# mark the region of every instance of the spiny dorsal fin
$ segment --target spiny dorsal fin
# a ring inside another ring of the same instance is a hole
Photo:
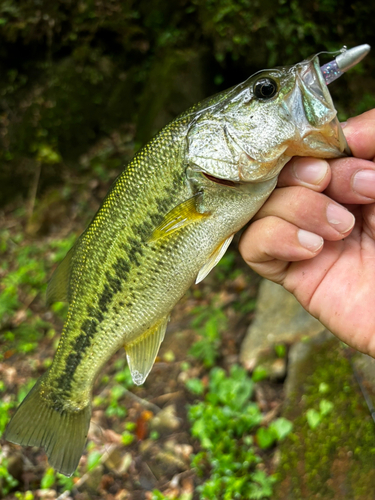
[[[209,259],[203,266],[200,270],[196,279],[196,284],[202,281],[209,273],[218,263],[224,255],[232,240],[235,235],[230,235],[225,241],[221,243],[211,255]]]
[[[169,212],[164,218],[160,225],[154,230],[150,240],[151,242],[170,235],[176,231],[193,223],[201,220],[211,214],[207,213],[199,213],[196,209],[196,196],[195,196],[178,205]]]
[[[60,301],[63,302],[69,302],[69,287],[72,263],[72,259],[74,252],[74,247],[69,250],[69,251],[63,260],[58,266],[54,272],[48,284],[46,297],[47,305]]]
[[[141,337],[141,338],[132,343],[125,345],[126,354],[129,367],[133,381],[136,385],[142,385],[152,368],[161,343],[163,341],[168,321],[170,316],[166,316],[154,326],[146,331]]]

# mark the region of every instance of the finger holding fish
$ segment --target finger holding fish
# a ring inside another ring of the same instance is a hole
[[[311,167],[302,168],[308,175],[294,187],[277,189],[263,212],[259,210],[275,188],[280,171],[291,157],[311,155],[320,158],[342,157],[350,153],[316,55],[293,66],[261,71],[242,83],[194,106],[170,123],[139,151],[115,182],[89,227],[81,236],[53,276],[48,293],[50,301],[69,300],[69,311],[53,363],[22,403],[6,430],[6,439],[14,443],[45,447],[51,465],[68,476],[73,473],[83,452],[91,411],[91,395],[93,384],[100,370],[120,347],[124,345],[134,383],[142,384],[151,369],[166,330],[170,311],[194,281],[201,281],[221,258],[234,234],[258,212],[257,219],[245,234],[258,231],[267,225],[261,254],[280,261],[287,242],[295,260],[318,254],[322,237],[335,241],[349,233],[352,220],[343,222],[338,215],[343,209],[318,191],[325,189],[330,179],[330,169],[313,184]],[[347,51],[341,71],[347,69],[353,52]],[[280,238],[281,243],[272,255],[271,238]],[[314,211],[306,211],[306,199],[314,205]],[[288,183],[288,169],[280,181]],[[311,244],[314,235],[317,231],[318,245]],[[276,212],[281,200],[284,209]]]
[[[290,263],[310,259],[318,255],[323,248],[324,241],[339,241],[350,234],[354,225],[354,216],[345,208],[334,202],[322,193],[317,193],[303,186],[292,186],[276,189],[267,202],[254,217],[254,221],[243,234],[240,242],[239,249],[245,261],[259,274],[278,283],[282,283]]]

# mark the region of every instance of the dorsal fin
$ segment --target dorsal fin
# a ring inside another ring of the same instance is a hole
[[[169,317],[169,315],[160,320],[159,322],[145,332],[142,336],[131,343],[125,345],[126,354],[129,367],[133,381],[137,386],[143,383],[151,370],[160,347],[161,342],[163,341]]]
[[[63,260],[58,266],[54,272],[48,284],[46,296],[47,305],[51,304],[58,301],[65,302],[69,302],[69,286],[71,273],[72,263],[72,258],[74,253],[75,245],[69,251]]]

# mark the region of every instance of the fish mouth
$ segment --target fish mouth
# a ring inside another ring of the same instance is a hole
[[[205,172],[202,172],[203,175],[209,180],[215,183],[222,185],[231,187],[235,187],[238,183],[225,179],[219,178]]]
[[[287,97],[285,104],[290,114],[294,117],[296,128],[299,132],[301,143],[288,149],[287,154],[305,156],[311,155],[329,158],[352,155],[337,117],[337,113],[323,75],[321,71],[318,56],[312,58],[297,65],[296,84],[294,88]]]
[[[333,120],[318,128],[305,131],[305,133],[301,135],[301,144],[296,151],[296,145],[293,149],[293,155],[299,155],[301,156],[308,155],[310,151],[313,151],[313,155],[317,157],[330,158],[351,156],[351,151],[348,145],[339,121],[336,116]],[[292,154],[288,147],[286,154]]]

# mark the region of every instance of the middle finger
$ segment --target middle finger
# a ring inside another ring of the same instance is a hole
[[[348,210],[325,195],[304,187],[296,186],[276,189],[263,207],[258,212],[252,220],[257,220],[269,216],[275,216],[285,220],[293,224],[302,229],[318,234],[328,240],[335,241],[347,235],[353,227],[355,221],[354,217]]]

